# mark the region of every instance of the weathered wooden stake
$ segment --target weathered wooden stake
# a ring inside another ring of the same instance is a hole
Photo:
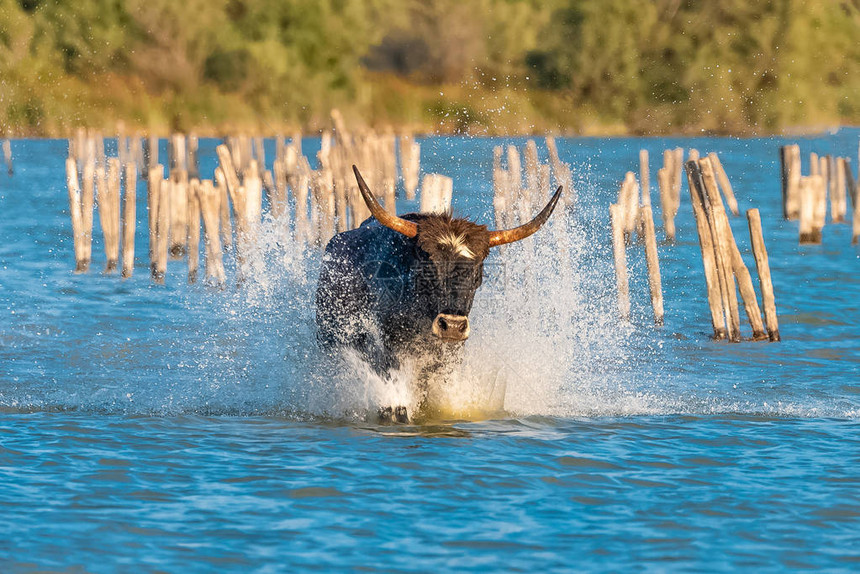
[[[164,284],[166,275],[170,230],[170,218],[171,208],[170,204],[173,199],[174,194],[172,189],[173,185],[172,179],[163,179],[158,187],[159,197],[157,204],[158,208],[157,228],[158,234],[156,243],[154,272],[151,279],[158,284]]]
[[[733,342],[741,341],[740,332],[738,302],[732,263],[731,239],[729,235],[728,222],[719,194],[711,162],[707,157],[699,160],[706,201],[705,207],[715,247],[717,266],[720,282],[724,309],[727,313],[726,320],[728,327],[729,340]]]
[[[182,167],[177,167],[171,170],[170,177],[172,184],[172,190],[170,220],[170,234],[171,238],[170,255],[171,259],[178,260],[185,256],[186,252],[188,217],[188,172]],[[181,141],[183,154],[181,158],[175,156],[174,161],[179,165],[185,166],[184,137],[174,138],[174,147]],[[176,153],[176,146],[173,153]]]
[[[650,183],[649,158],[648,149],[641,149],[639,153],[640,169],[640,173],[641,201],[641,205],[646,206],[651,206]]]
[[[830,195],[831,205],[831,219],[832,223],[846,223],[845,217],[847,212],[846,183],[847,162],[846,158],[840,157],[836,159],[836,166],[834,171],[833,184]]]
[[[130,162],[125,165],[125,192],[122,215],[122,266],[121,277],[128,278],[133,275],[134,263],[135,240],[136,224],[136,200],[137,170],[135,162]]]
[[[656,325],[662,325],[664,320],[664,307],[655,230],[651,205],[643,205],[639,211],[639,216],[643,224],[646,254],[646,262],[648,272],[650,295]]]
[[[221,192],[215,189],[211,180],[204,180],[197,188],[199,201],[201,208],[205,230],[206,250],[205,270],[207,282],[217,285],[223,285],[225,281],[225,275],[222,258],[222,250],[219,235],[219,216],[221,208]]]
[[[730,182],[718,156],[715,152],[710,152],[708,156],[712,163],[719,186],[725,197],[728,205],[733,215],[738,216],[739,214],[738,205]]]
[[[158,241],[159,203],[161,196],[161,192],[160,188],[164,178],[164,169],[162,165],[158,164],[149,168],[148,175],[148,194],[147,198],[149,233],[149,256],[151,277],[155,279],[157,275],[157,253]]]
[[[232,240],[233,232],[230,214],[230,201],[226,177],[222,168],[218,167],[215,171],[215,180],[217,184],[216,190],[218,195],[218,200],[220,224],[221,241],[225,250],[232,246]]]
[[[623,234],[623,213],[621,207],[616,204],[610,204],[610,214],[613,248],[618,296],[618,303],[620,316],[625,321],[629,320],[630,310],[629,291],[628,276],[626,258],[626,251]]]
[[[697,161],[689,161],[686,165],[688,183],[698,234],[706,283],[708,300],[715,340],[721,340],[727,338],[726,316],[724,312],[720,286],[720,282],[716,259],[716,252],[708,218],[705,207],[704,192],[701,170]]]
[[[92,257],[92,247],[95,197],[95,164],[94,159],[90,158],[85,161],[83,165],[83,175],[81,204],[83,231],[83,256],[85,264],[85,270],[88,270]]]
[[[88,267],[88,263],[84,257],[84,237],[82,216],[81,209],[81,191],[78,179],[77,165],[75,159],[69,158],[66,161],[66,171],[70,210],[73,234],[74,247],[74,251],[76,263],[75,272],[82,273],[86,271]]]
[[[780,340],[779,330],[773,288],[767,252],[765,247],[759,210],[755,208],[747,210],[747,215],[753,252],[759,277],[765,316],[765,321],[770,341],[776,342]]]
[[[674,220],[675,214],[674,201],[672,197],[671,186],[671,177],[669,169],[666,167],[658,169],[658,187],[660,191],[661,207],[661,214],[666,240],[671,241],[675,241],[675,229]]]
[[[5,139],[3,142],[3,150],[4,160],[7,167],[7,172],[10,177],[14,174],[11,149],[11,144],[9,139]]]
[[[189,180],[189,187],[187,196],[188,234],[187,246],[188,252],[187,256],[188,262],[188,280],[189,284],[194,284],[197,280],[199,264],[200,222],[201,214],[200,197],[200,181],[196,177]]]
[[[784,218],[787,220],[794,220],[799,218],[801,206],[800,180],[801,176],[801,171],[800,150],[797,144],[784,146],[783,151],[784,164],[783,167],[783,204]]]
[[[815,209],[816,189],[817,185],[812,180],[813,177],[820,178],[820,175],[801,177],[799,188],[800,192],[799,231],[799,240],[801,244],[811,244],[820,243],[821,239],[820,233],[815,234]]]

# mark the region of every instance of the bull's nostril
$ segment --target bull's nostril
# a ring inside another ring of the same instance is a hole
[[[439,316],[438,323],[439,327],[441,331],[446,331],[448,327],[448,325],[444,318],[440,317]]]
[[[459,331],[464,333],[467,327],[467,323],[464,321],[459,324]]]

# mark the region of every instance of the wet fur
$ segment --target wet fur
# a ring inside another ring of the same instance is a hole
[[[433,261],[438,261],[463,257],[457,246],[464,246],[475,257],[466,257],[480,262],[489,255],[489,235],[487,226],[478,224],[462,218],[454,218],[450,212],[441,214],[420,214],[414,219],[418,224],[418,243],[420,248],[427,253]]]

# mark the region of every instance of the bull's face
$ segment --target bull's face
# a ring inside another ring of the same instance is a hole
[[[483,280],[483,262],[489,252],[487,227],[460,219],[454,219],[446,214],[425,216],[418,226],[417,247],[424,252],[415,274],[416,294],[431,321],[431,334],[444,341],[454,342],[466,340],[470,331],[468,316],[476,293]]]
[[[418,223],[387,213],[378,203],[355,166],[353,167],[361,194],[373,216],[383,225],[408,237],[417,238],[417,247],[425,256],[418,258],[421,262],[415,270],[416,296],[420,299],[419,304],[425,311],[428,319],[432,319],[431,334],[444,341],[457,342],[467,340],[470,330],[468,317],[475,295],[483,280],[483,262],[492,247],[524,239],[539,229],[548,219],[560,197],[562,190],[560,186],[544,208],[531,222],[511,230],[489,231],[486,226],[477,224],[464,219],[452,218],[450,214],[435,214],[423,216]]]

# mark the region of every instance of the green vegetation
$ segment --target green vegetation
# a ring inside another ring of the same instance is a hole
[[[339,107],[349,122],[427,131],[486,133],[546,131],[581,133],[756,133],[860,123],[860,0],[711,0],[277,0],[0,0],[0,134],[64,135],[79,124],[111,129],[122,119],[130,129],[196,129],[200,133],[242,129],[288,132],[292,128],[316,129],[327,124],[330,108]]]

